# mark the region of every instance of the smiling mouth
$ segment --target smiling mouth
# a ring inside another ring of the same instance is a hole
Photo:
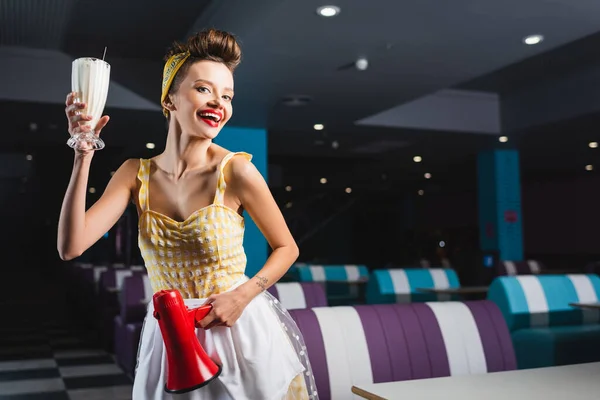
[[[216,124],[218,124],[221,120],[221,116],[215,113],[211,112],[199,112],[197,115],[201,118],[212,122]]]

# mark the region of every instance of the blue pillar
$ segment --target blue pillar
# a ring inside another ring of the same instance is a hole
[[[225,126],[214,141],[217,144],[233,152],[243,151],[252,154],[253,157],[252,162],[267,181],[268,177],[267,170],[267,131],[263,129],[228,127]],[[268,245],[263,235],[247,213],[245,212],[246,223],[245,232],[244,246],[247,257],[247,261],[246,274],[251,277],[255,275],[264,265],[266,261],[268,252]]]
[[[521,194],[519,156],[518,151],[514,150],[495,150],[478,154],[478,190],[480,237],[480,246],[482,251],[496,253],[499,260],[523,261],[522,215],[521,208]]]

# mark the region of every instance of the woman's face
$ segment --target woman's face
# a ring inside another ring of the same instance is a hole
[[[216,137],[221,129],[232,116],[232,100],[234,95],[233,90],[233,76],[230,70],[222,63],[204,60],[196,62],[189,67],[185,77],[176,92],[170,96],[174,108],[171,112],[171,118],[175,117],[181,126],[183,131],[192,135],[212,139]]]

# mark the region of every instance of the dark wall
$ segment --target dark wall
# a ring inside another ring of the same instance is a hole
[[[301,261],[319,260],[338,263],[362,263],[379,266],[391,262],[401,264],[437,254],[439,241],[444,240],[447,245],[445,252],[452,257],[456,252],[472,254],[478,252],[477,201],[474,182],[472,188],[449,193],[445,191],[418,196],[413,190],[407,193],[378,191],[352,192],[357,201],[351,208],[325,225],[301,244]],[[31,153],[30,167],[0,177],[0,213],[4,226],[1,243],[10,264],[21,265],[51,265],[59,260],[56,248],[56,230],[63,195],[67,186],[72,166],[72,151],[62,147],[43,147],[18,153],[22,158]],[[598,227],[600,223],[600,176],[592,172],[585,175],[560,178],[525,179],[522,191],[525,249],[526,255],[547,256],[600,256]],[[96,194],[88,194],[88,205],[96,200],[110,178],[108,171],[118,168],[109,155],[119,151],[107,149],[104,155],[101,151],[93,161],[91,183],[98,188]],[[97,261],[112,258],[111,240],[103,240],[86,255]],[[318,224],[335,210],[336,201],[319,214],[319,201],[301,212],[319,215],[310,224]],[[131,256],[136,257],[137,245],[136,218],[132,214]],[[298,240],[307,233],[306,229],[295,235]]]

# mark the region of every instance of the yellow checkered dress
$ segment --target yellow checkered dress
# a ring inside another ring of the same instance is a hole
[[[148,185],[151,161],[146,159],[141,159],[137,177],[140,181],[139,198],[140,214],[138,239],[140,251],[145,263],[149,278],[154,292],[165,289],[178,289],[185,299],[203,298],[225,291],[244,277],[247,258],[243,246],[243,241],[245,225],[243,217],[234,210],[224,205],[224,194],[226,187],[223,170],[228,161],[235,155],[242,155],[251,161],[252,157],[249,153],[240,152],[228,154],[220,164],[217,188],[213,203],[192,213],[186,220],[180,222],[149,208],[149,198]],[[293,400],[308,399],[308,394],[303,376],[299,374],[291,383],[285,399]]]
[[[223,173],[224,166],[236,154],[241,154],[251,161],[251,155],[244,153],[229,153],[223,160],[219,168],[218,184],[213,204],[195,211],[185,220],[180,222],[160,213],[149,209],[148,183],[150,170],[150,160],[141,159],[138,175],[141,184],[139,192],[139,203],[141,210],[139,221],[139,247],[147,269],[153,292],[166,289],[178,289],[184,298],[205,298],[212,294],[221,293],[243,278],[246,265],[246,257],[243,246],[244,228],[244,218],[235,211],[223,204],[224,193],[226,185]]]

